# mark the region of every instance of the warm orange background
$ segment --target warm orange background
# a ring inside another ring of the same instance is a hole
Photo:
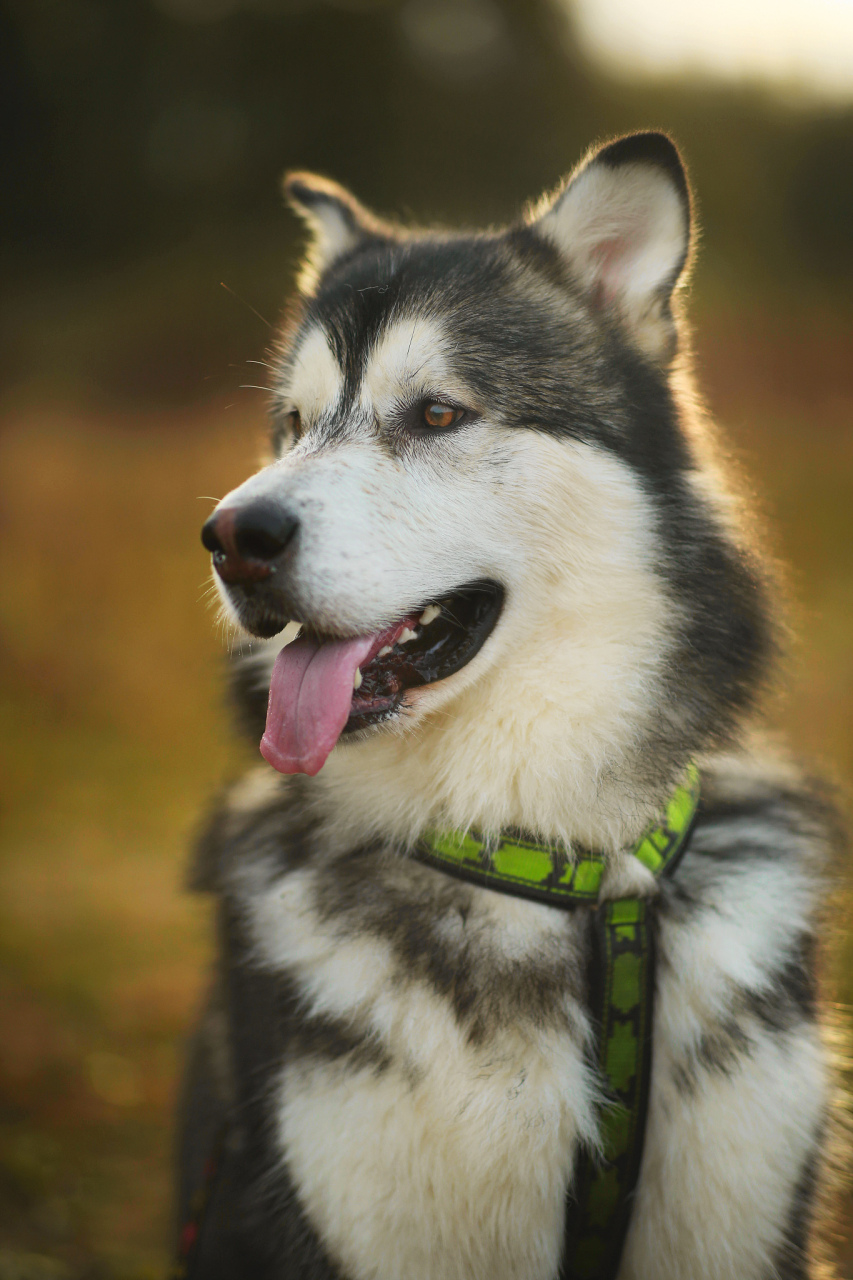
[[[799,642],[792,658],[788,699],[773,712],[799,752],[820,762],[846,787],[853,781],[853,483],[853,355],[851,341],[853,112],[776,104],[757,91],[612,82],[555,41],[546,4],[495,3],[505,43],[481,65],[444,65],[409,22],[413,5],[226,4],[202,21],[189,4],[129,2],[123,18],[78,0],[84,34],[98,17],[100,43],[84,82],[63,64],[49,12],[21,2],[5,17],[22,69],[15,92],[41,106],[39,144],[52,177],[38,179],[29,160],[17,170],[19,209],[4,224],[2,364],[9,376],[0,405],[3,811],[0,877],[0,1280],[140,1280],[165,1274],[172,1114],[183,1038],[197,1005],[210,952],[207,905],[181,888],[188,841],[213,787],[256,754],[230,737],[221,683],[223,639],[205,602],[209,568],[197,534],[211,502],[252,470],[263,445],[264,405],[262,365],[271,330],[249,307],[274,320],[290,282],[299,232],[275,202],[277,170],[305,164],[341,177],[388,213],[478,221],[500,218],[566,171],[586,142],[625,128],[664,125],[683,143],[701,199],[705,236],[692,299],[699,380],[769,524],[771,545],[786,563]],[[852,1000],[849,869],[843,867],[828,937],[827,990],[835,1002]],[[242,129],[238,163],[217,167],[228,142],[228,114],[203,113],[224,83],[224,102]],[[181,164],[214,138],[207,174],[181,186]],[[107,75],[111,58],[121,69],[132,39],[148,72]],[[186,79],[197,114],[167,104]],[[270,141],[278,110],[289,118]]]

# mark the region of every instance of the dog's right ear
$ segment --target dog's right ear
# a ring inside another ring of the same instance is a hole
[[[306,223],[314,238],[300,280],[300,288],[305,292],[311,291],[319,278],[332,264],[366,238],[388,234],[388,229],[344,188],[333,181],[312,173],[298,172],[286,174],[283,183],[284,193],[292,208]]]

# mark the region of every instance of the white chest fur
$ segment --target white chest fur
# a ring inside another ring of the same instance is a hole
[[[562,1016],[549,1028],[524,1020],[471,1041],[449,999],[406,971],[387,939],[319,919],[313,900],[313,871],[291,873],[252,898],[252,928],[265,964],[289,970],[310,1016],[340,1019],[384,1056],[382,1066],[301,1057],[282,1067],[277,1104],[281,1150],[306,1211],[332,1253],[355,1280],[518,1280],[549,1280],[557,1269],[562,1240],[565,1192],[578,1139],[595,1140],[594,1084],[583,1064],[582,1043],[587,1030],[584,1011],[566,996]],[[547,908],[488,895],[495,927],[480,929],[484,947],[500,938],[502,964],[521,963],[534,948],[545,949],[571,927],[566,917]]]
[[[571,994],[580,967],[579,922],[570,913],[475,889],[465,917],[436,898],[434,933],[424,935],[423,947],[446,945],[446,971],[473,970],[476,1001],[487,1008],[496,991],[528,972],[530,991],[557,974],[548,1007],[499,1009],[473,1034],[448,985],[443,991],[366,911],[321,911],[318,872],[306,867],[281,877],[244,882],[243,892],[258,962],[295,984],[304,1018],[328,1020],[368,1054],[293,1053],[282,1065],[273,1087],[278,1143],[304,1208],[330,1254],[351,1280],[552,1280],[557,1273],[563,1233],[565,1194],[578,1142],[596,1142],[596,1084],[582,1053],[590,1030],[584,1008]],[[759,1280],[772,1272],[798,1180],[829,1105],[826,1066],[818,1024],[793,1008],[774,1019],[760,1002],[785,995],[781,977],[811,919],[815,888],[811,875],[775,835],[778,859],[728,865],[700,855],[713,850],[713,835],[700,831],[681,875],[694,904],[685,917],[665,917],[661,924],[652,1093],[643,1169],[620,1275],[625,1279]]]

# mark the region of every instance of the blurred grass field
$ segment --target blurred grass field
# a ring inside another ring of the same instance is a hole
[[[211,501],[249,473],[262,449],[263,396],[248,390],[175,409],[131,408],[94,394],[54,397],[42,387],[19,390],[0,407],[2,706],[6,746],[0,865],[0,1276],[0,1280],[137,1280],[164,1275],[168,1255],[172,1116],[183,1039],[199,998],[210,953],[208,908],[181,888],[187,845],[206,800],[218,782],[256,754],[231,736],[221,688],[222,638],[203,599],[209,568],[197,534]],[[797,313],[716,304],[699,317],[698,367],[702,386],[739,460],[757,488],[776,552],[787,562],[799,639],[792,664],[791,694],[777,715],[798,751],[824,763],[845,787],[853,783],[853,513],[853,365],[849,351],[850,315],[816,304]],[[827,982],[833,1000],[853,1003],[849,875],[840,891]]]

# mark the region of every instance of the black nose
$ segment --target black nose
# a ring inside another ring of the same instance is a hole
[[[228,583],[256,582],[269,577],[274,570],[273,562],[285,549],[292,540],[298,528],[298,519],[272,502],[258,501],[242,507],[223,508],[214,513],[203,526],[201,538],[204,546],[212,553],[215,567],[221,578]]]

